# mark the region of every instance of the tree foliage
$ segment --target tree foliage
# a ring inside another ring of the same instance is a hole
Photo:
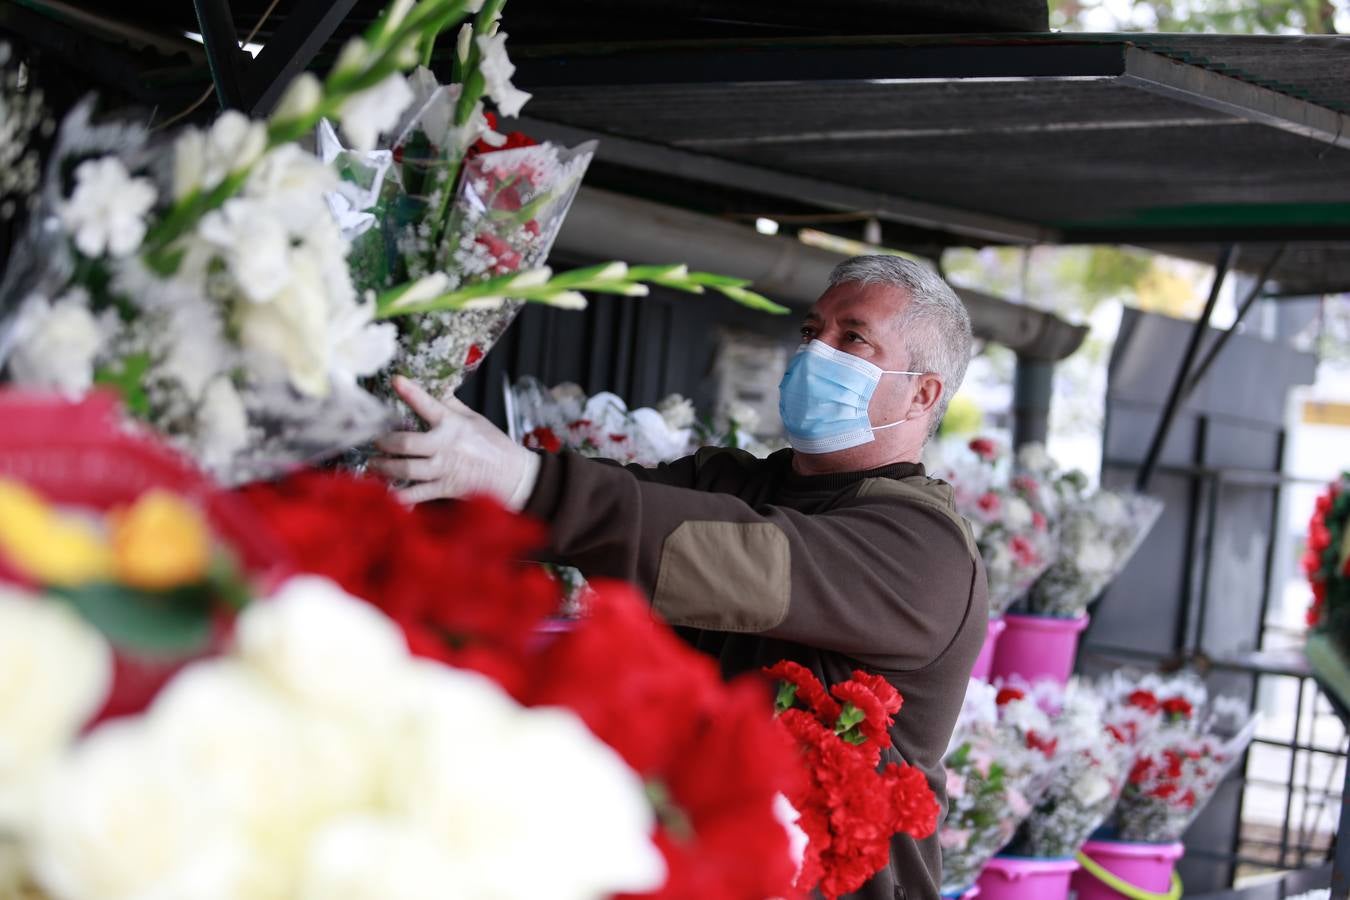
[[[1128,31],[1195,32],[1245,34],[1337,34],[1337,9],[1334,0],[1049,0],[1051,27],[1071,31]]]

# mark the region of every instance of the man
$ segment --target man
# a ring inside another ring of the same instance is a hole
[[[741,451],[711,448],[655,469],[598,463],[572,454],[545,456],[523,449],[452,397],[438,403],[410,381],[397,384],[400,394],[432,427],[425,433],[395,433],[381,440],[380,471],[414,483],[400,493],[410,503],[483,491],[552,525],[552,555],[590,575],[622,578],[644,587],[656,611],[719,660],[728,676],[790,658],[808,667],[828,685],[846,679],[856,667],[885,676],[905,698],[891,734],[897,751],[889,756],[922,768],[945,808],[945,778],[941,762],[987,625],[985,575],[968,527],[954,512],[947,484],[926,478],[919,457],[967,369],[972,340],[968,313],[949,286],[925,267],[897,257],[865,256],[842,262],[802,325],[802,343],[780,385],[780,408],[792,447],[761,461]],[[854,896],[871,900],[939,897],[940,853],[936,837],[921,841],[899,836],[892,843],[891,863]]]

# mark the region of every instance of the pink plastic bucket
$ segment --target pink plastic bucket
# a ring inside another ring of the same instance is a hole
[[[1040,858],[996,856],[987,863],[977,883],[984,900],[1067,900],[1071,877],[1080,865],[1072,858]]]
[[[1134,843],[1093,840],[1084,844],[1081,852],[1107,871],[1132,887],[1136,896],[1167,896],[1172,887],[1175,863],[1185,853],[1183,844]],[[1079,900],[1122,900],[1131,896],[1113,888],[1085,869],[1081,869],[1072,876],[1071,886]]]
[[[1004,618],[1005,630],[998,640],[990,673],[991,678],[1018,676],[1032,683],[1045,679],[1053,679],[1061,684],[1065,683],[1072,672],[1076,656],[1079,637],[1090,621],[1087,613],[1076,619],[1069,619],[1035,615],[1006,614]]]
[[[984,642],[971,674],[971,679],[988,680],[995,653],[996,644],[1006,625],[1002,617],[995,617],[988,620],[986,635]]]

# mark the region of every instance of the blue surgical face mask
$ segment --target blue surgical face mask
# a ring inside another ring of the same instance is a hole
[[[924,373],[918,372],[884,370],[856,356],[836,349],[818,340],[812,340],[801,348],[790,362],[780,383],[780,413],[792,447],[799,452],[814,454],[828,453],[855,447],[875,440],[872,432],[906,423],[910,418],[874,428],[871,424],[868,409],[871,398],[882,376],[887,374],[918,375]]]

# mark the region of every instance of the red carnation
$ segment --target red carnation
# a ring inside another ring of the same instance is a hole
[[[1161,707],[1157,697],[1151,692],[1140,689],[1133,692],[1127,697],[1127,704],[1141,709],[1148,713],[1155,713],[1159,711]]]
[[[986,461],[992,461],[998,456],[998,445],[991,439],[982,437],[973,439],[969,442],[969,448],[979,456]]]
[[[471,344],[467,351],[464,362],[464,368],[471,368],[475,366],[483,359],[484,352],[478,344]]]
[[[876,754],[886,747],[890,746],[890,738],[888,728],[894,721],[887,711],[881,699],[865,684],[850,680],[833,685],[830,689],[831,694],[842,703],[853,705],[864,717],[857,727],[868,742],[868,750]]]
[[[1023,690],[1015,687],[1004,686],[996,693],[996,705],[1001,706],[1013,701],[1025,699],[1027,693]]]
[[[1033,543],[1023,535],[1016,535],[1011,538],[1009,545],[1011,551],[1018,564],[1025,568],[1031,568],[1037,565],[1039,561],[1039,556]]]
[[[789,683],[796,687],[796,698],[824,722],[833,723],[840,716],[840,706],[829,695],[823,685],[810,670],[795,662],[788,660],[783,660],[773,666],[762,670],[772,679]]]
[[[1162,711],[1167,715],[1174,718],[1190,718],[1193,713],[1193,706],[1186,698],[1179,696],[1174,696],[1162,702],[1161,707]]]
[[[1048,759],[1053,757],[1057,748],[1057,738],[1047,738],[1034,731],[1029,731],[1026,738],[1026,745],[1028,749],[1039,751]]]
[[[1048,526],[1046,517],[1040,511],[1033,511],[1032,516],[1033,527],[1038,531],[1046,531]]]
[[[514,149],[537,145],[537,141],[522,132],[514,131],[505,135],[505,142],[499,146],[495,146],[481,139],[474,143],[466,153],[466,160],[481,154]],[[483,113],[490,130],[496,131],[498,122],[495,114],[489,111]]]
[[[855,670],[851,676],[851,680],[864,685],[875,694],[887,713],[893,715],[899,712],[903,704],[903,698],[892,684],[883,677],[863,670]]]
[[[977,506],[985,513],[990,516],[997,515],[1001,505],[1000,497],[994,491],[989,491],[979,497],[977,501]]]
[[[531,449],[539,449],[549,453],[558,453],[562,448],[562,442],[552,430],[545,426],[539,426],[525,436],[524,445]]]

